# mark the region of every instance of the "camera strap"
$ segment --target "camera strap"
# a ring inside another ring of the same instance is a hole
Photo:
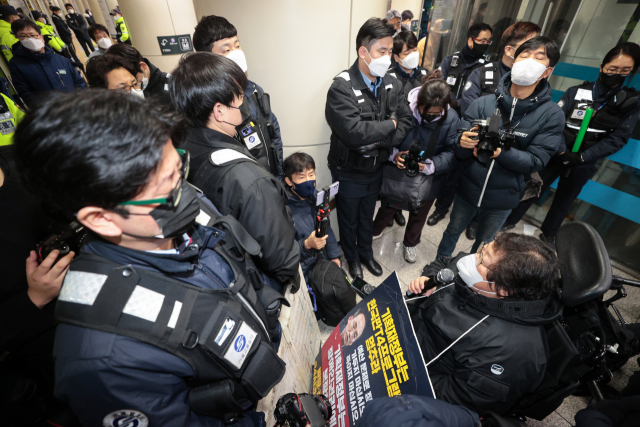
[[[433,129],[430,133],[429,141],[427,147],[425,151],[425,158],[430,160],[435,151],[442,126],[442,118],[437,125],[435,129]]]

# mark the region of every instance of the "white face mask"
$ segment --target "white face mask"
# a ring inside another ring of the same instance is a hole
[[[406,68],[409,69],[413,69],[417,67],[418,66],[419,58],[419,52],[416,51],[408,55],[403,59],[401,61],[401,65]]]
[[[376,77],[384,77],[391,64],[391,59],[389,55],[384,55],[380,58],[372,59],[368,51],[366,52],[371,60],[370,64],[367,64],[372,75]]]
[[[144,77],[144,75],[143,74],[142,83],[142,89],[143,91],[146,87],[147,88],[149,81],[148,77]]]
[[[68,14],[73,14],[75,13],[74,9],[68,9]]]
[[[101,49],[106,51],[108,48],[112,46],[112,42],[110,38],[105,37],[100,39],[97,42],[98,45]]]
[[[462,258],[458,261],[456,265],[458,270],[459,275],[468,287],[472,288],[479,292],[496,295],[496,292],[491,292],[478,289],[474,285],[480,282],[491,283],[495,282],[491,282],[485,281],[481,274],[477,270],[476,258],[475,254],[471,254]]]
[[[144,94],[142,89],[135,89],[133,87],[130,94],[135,97],[137,97],[142,99],[146,98],[144,96]]]
[[[528,59],[514,63],[512,67],[511,78],[512,83],[522,86],[529,86],[538,82],[545,71],[548,67],[532,58],[528,58]]]
[[[240,67],[243,72],[246,72],[248,68],[246,59],[245,55],[243,51],[238,49],[238,50],[231,51],[226,57],[234,62]]]
[[[30,38],[26,39],[21,41],[21,42],[23,46],[30,50],[34,52],[39,52],[44,46],[44,41],[40,39]]]

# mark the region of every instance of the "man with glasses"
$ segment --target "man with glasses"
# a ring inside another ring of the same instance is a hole
[[[87,64],[86,70],[88,83],[91,88],[102,88],[122,91],[139,98],[144,98],[141,82],[136,79],[137,71],[132,63],[124,59],[119,56],[108,54],[92,58]]]
[[[83,426],[222,426],[236,421],[242,427],[264,425],[264,414],[247,411],[283,377],[285,363],[277,357],[274,342],[277,320],[267,314],[267,307],[279,311],[280,296],[265,285],[266,277],[252,263],[248,251],[257,254],[256,245],[234,219],[220,216],[207,200],[202,200],[184,177],[189,173],[189,153],[176,149],[186,132],[181,117],[118,91],[96,91],[51,96],[29,111],[15,134],[16,163],[28,190],[84,227],[88,235],[66,273],[56,304],[57,328],[54,347],[56,396],[68,402]]]
[[[412,323],[427,367],[436,398],[484,414],[490,411],[500,414],[507,412],[525,393],[533,391],[541,382],[548,365],[549,355],[544,327],[558,319],[563,314],[558,289],[560,274],[560,263],[552,249],[535,237],[503,232],[491,243],[481,245],[476,254],[460,252],[456,257],[440,257],[424,268],[421,276],[413,280],[408,288],[416,300],[410,304]],[[450,269],[454,274],[454,280],[450,284],[435,286],[435,278],[442,269]]]
[[[51,91],[60,91],[69,92],[77,88],[86,88],[86,83],[76,70],[68,59],[60,55],[55,54],[53,50],[46,46],[39,26],[28,20],[16,20],[11,25],[12,31],[21,43],[13,46],[13,57],[9,64],[9,68],[13,81],[14,86],[18,94],[28,106],[33,101],[33,97],[39,93]]]
[[[635,128],[640,110],[640,99],[636,90],[625,86],[625,81],[628,86],[640,65],[640,46],[631,42],[625,42],[611,49],[604,58],[601,64],[599,78],[594,82],[585,82],[580,85],[568,88],[558,103],[565,115],[566,123],[563,135],[564,142],[556,154],[540,174],[543,183],[541,191],[544,192],[554,181],[559,180],[553,201],[540,228],[541,232],[540,238],[553,245],[555,241],[555,235],[584,186],[594,175],[597,169],[596,162],[621,150],[627,143]],[[510,214],[502,228],[506,230],[513,229],[536,199],[532,198],[522,201]],[[580,145],[576,141],[588,107],[594,111]]]
[[[445,57],[439,67],[447,84],[451,87],[452,96],[458,99],[466,82],[468,77],[472,71],[488,62],[488,57],[485,57],[485,52],[492,43],[492,29],[488,24],[480,23],[472,25],[467,32],[467,41],[462,50]]]

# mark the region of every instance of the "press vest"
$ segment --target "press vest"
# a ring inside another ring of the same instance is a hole
[[[480,71],[481,76],[480,78],[481,92],[481,96],[495,94],[500,78],[499,66],[498,62],[490,62],[492,63],[485,64]]]
[[[232,422],[247,408],[265,396],[283,378],[286,363],[279,358],[272,343],[273,320],[277,321],[281,302],[288,304],[282,295],[263,283],[256,268],[247,254],[259,254],[259,245],[244,230],[234,218],[220,216],[202,201],[200,221],[205,213],[206,223],[224,231],[225,237],[214,249],[233,269],[234,281],[225,289],[216,290],[200,288],[162,274],[129,265],[120,265],[99,256],[83,252],[74,259],[65,277],[56,308],[56,321],[129,337],[154,346],[183,359],[193,368],[194,376],[187,379],[191,408],[197,413]]]
[[[341,79],[347,82],[351,87],[350,96],[360,108],[360,117],[362,121],[384,121],[389,119],[391,112],[389,101],[388,91],[392,90],[396,77],[389,73],[382,77],[382,82],[378,89],[378,98],[368,89],[360,90],[353,88],[350,77],[349,70],[345,70],[336,76],[334,80]],[[372,151],[365,155],[360,154],[354,151],[332,133],[332,140],[337,138],[338,163],[336,166],[338,170],[365,172],[374,172],[379,169],[381,164],[385,162],[389,157],[390,151],[385,148]],[[332,141],[331,151],[333,151],[334,142]]]
[[[409,78],[405,78],[405,76],[397,71],[395,67],[391,67],[387,72],[390,75],[396,78],[403,83],[403,89],[405,97],[407,97],[409,92],[413,89],[422,85],[422,79],[428,74],[427,70],[421,67],[418,67]]]
[[[635,107],[636,102],[627,102],[630,105],[616,106],[616,93],[609,96],[604,107],[598,109],[603,104],[594,104],[590,106],[594,111],[583,140],[579,150],[580,153],[595,145],[615,130],[622,117],[631,109]],[[571,150],[581,126],[585,111],[590,102],[593,102],[593,94],[594,82],[585,82],[579,86],[571,105],[566,114],[566,125],[563,133],[567,150]],[[628,99],[638,96],[638,92],[634,89],[625,87],[620,90],[625,91]]]
[[[257,115],[255,121],[252,119],[248,125],[242,128],[238,134],[239,139],[243,141],[250,153],[255,157],[259,164],[269,171],[273,176],[278,177],[278,168],[279,160],[278,149],[273,141],[278,137],[277,133],[271,119],[270,96],[266,93],[261,93],[256,87],[253,93],[250,97],[256,109]],[[245,96],[244,103],[249,102]]]
[[[444,76],[446,82],[450,87],[452,94],[457,98],[459,98],[461,88],[463,88],[466,81],[471,72],[477,68],[482,67],[487,60],[488,62],[488,57],[481,58],[472,66],[466,69],[465,68],[466,64],[462,55],[459,50],[453,54],[450,63],[447,76]]]

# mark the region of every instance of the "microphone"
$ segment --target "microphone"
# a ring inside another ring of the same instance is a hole
[[[451,270],[447,268],[440,270],[435,277],[435,282],[439,285],[446,285],[454,281],[455,277],[455,275],[452,270]],[[410,296],[415,295],[409,291],[407,291],[405,295]]]

